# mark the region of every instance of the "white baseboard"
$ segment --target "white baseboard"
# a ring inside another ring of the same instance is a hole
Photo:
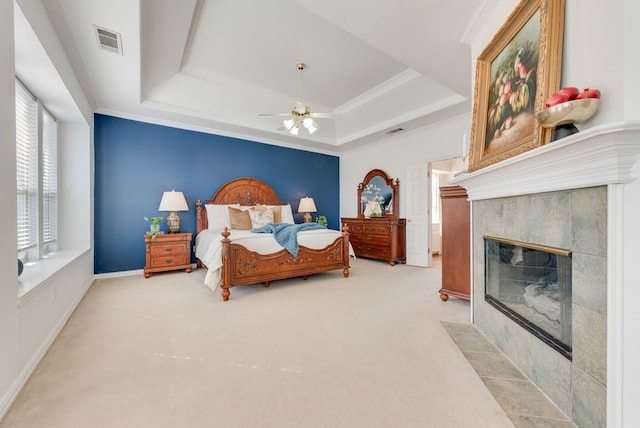
[[[138,269],[136,270],[123,271],[98,274],[94,274],[94,279],[109,278],[124,277],[129,276],[144,275],[144,269]],[[195,263],[190,264],[194,270],[197,268]]]

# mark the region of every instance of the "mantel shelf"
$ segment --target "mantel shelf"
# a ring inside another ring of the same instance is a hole
[[[636,179],[632,174],[640,149],[640,121],[629,121],[597,126],[566,137],[546,145],[473,172],[460,174],[450,183],[466,188],[469,196],[469,200],[477,200],[588,187],[602,185],[628,183]]]

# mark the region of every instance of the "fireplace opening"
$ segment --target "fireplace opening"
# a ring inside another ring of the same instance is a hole
[[[571,252],[567,250],[484,235],[485,249],[485,300],[500,311],[570,360],[572,351],[571,338],[572,334],[571,311],[572,304],[571,287]]]

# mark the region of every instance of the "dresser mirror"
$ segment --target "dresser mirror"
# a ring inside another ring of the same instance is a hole
[[[368,172],[361,183],[358,186],[358,216],[368,218],[383,217],[387,216],[398,217],[399,209],[399,179],[392,180],[383,170],[375,169]]]

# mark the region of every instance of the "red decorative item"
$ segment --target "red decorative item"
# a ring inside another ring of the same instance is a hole
[[[601,93],[598,89],[592,88],[585,88],[581,93],[577,95],[576,99],[593,98],[599,98],[601,97]]]
[[[559,92],[564,93],[569,96],[569,100],[571,100],[575,99],[579,95],[580,91],[577,87],[565,87],[561,89],[560,88]]]
[[[560,92],[556,92],[547,98],[545,102],[545,107],[549,108],[558,104],[563,103],[570,100],[569,96],[565,93]]]

